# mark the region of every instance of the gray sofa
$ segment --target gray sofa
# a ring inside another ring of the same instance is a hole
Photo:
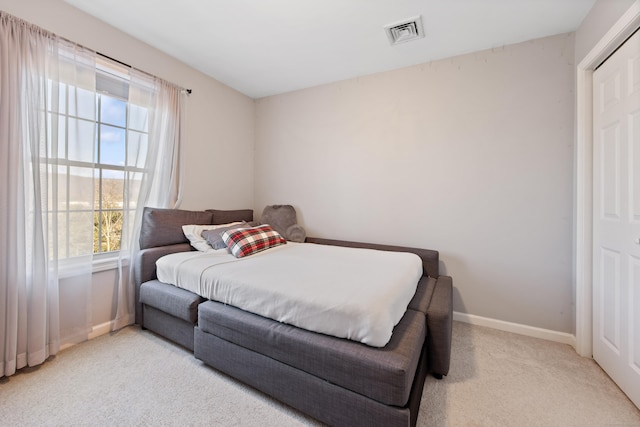
[[[275,321],[214,301],[207,300],[188,291],[157,281],[154,262],[165,254],[193,250],[182,232],[182,224],[221,224],[239,220],[253,221],[252,210],[224,211],[220,210],[194,211],[145,208],[140,239],[141,250],[134,262],[136,289],[136,323],[193,351],[195,357],[209,365],[329,425],[342,426],[415,426],[425,379],[428,373],[440,378],[448,373],[451,347],[452,305],[452,278],[438,275],[438,252],[430,250],[340,241],[307,237],[307,243],[360,247],[416,253],[423,261],[424,274],[406,313],[395,328],[390,342],[383,348],[370,347],[360,343],[308,331]]]

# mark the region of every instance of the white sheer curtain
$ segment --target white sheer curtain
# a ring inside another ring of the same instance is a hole
[[[78,107],[78,103],[93,96],[95,64],[91,53],[39,28],[0,11],[0,376],[12,375],[18,369],[39,364],[58,351],[60,346],[59,281],[60,259],[66,260],[65,271],[78,283],[90,284],[92,243],[80,238],[74,239],[84,227],[93,228],[93,206],[70,207],[71,195],[84,191],[93,194],[93,177],[75,176],[68,159],[79,153],[92,157],[92,150],[64,150],[66,138],[78,147],[83,143],[82,135],[93,134],[90,126],[83,126],[80,122],[70,123],[58,113]],[[90,321],[86,305],[80,308],[80,331],[87,333]],[[73,90],[67,86],[68,79],[81,83]],[[75,233],[65,233],[72,226]]]
[[[130,71],[129,92],[129,122],[131,127],[148,129],[148,138],[130,136],[127,157],[124,216],[120,256],[118,266],[118,293],[116,318],[113,324],[113,329],[118,329],[134,322],[135,318],[134,283],[132,270],[127,271],[123,265],[126,260],[133,260],[139,250],[139,238],[143,207],[175,208],[179,206],[181,199],[181,183],[182,169],[181,144],[183,137],[181,129],[184,119],[184,98],[181,88],[133,69]],[[144,172],[138,171],[142,165]]]

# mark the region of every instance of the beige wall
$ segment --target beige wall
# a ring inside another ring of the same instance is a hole
[[[186,142],[184,146],[185,166],[183,201],[181,207],[187,209],[224,208],[244,208],[253,206],[253,171],[254,121],[254,101],[190,67],[72,7],[61,0],[0,0],[0,9],[82,45],[194,91],[186,101],[187,113],[185,130]],[[63,343],[77,341],[69,308],[77,305],[80,292],[89,305],[87,313],[94,327],[109,322],[115,315],[114,294],[116,275],[114,269],[94,274],[91,289],[70,279],[61,280],[60,293],[61,328],[63,332]],[[226,158],[245,158],[249,166],[243,174],[234,174],[235,163],[225,161]]]
[[[456,311],[563,332],[572,332],[572,286],[571,281],[573,145],[574,39],[572,34],[555,36],[258,100],[256,104],[255,207],[259,213],[266,204],[289,203],[295,205],[308,235],[432,248],[440,251],[444,272],[454,277]]]

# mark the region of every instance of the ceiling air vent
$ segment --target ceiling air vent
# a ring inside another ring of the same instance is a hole
[[[418,16],[409,19],[384,26],[386,33],[391,45],[394,45],[417,39],[424,37],[424,35],[421,18],[422,17]]]

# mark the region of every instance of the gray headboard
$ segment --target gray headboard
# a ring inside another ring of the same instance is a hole
[[[235,210],[219,210],[211,209],[203,211],[196,211],[173,209],[165,209],[144,207],[139,243],[141,249],[178,244],[183,243],[189,243],[183,232],[182,226],[193,224],[201,225],[216,224],[223,224],[235,221],[245,221],[249,222],[253,221],[253,210],[249,209]]]

